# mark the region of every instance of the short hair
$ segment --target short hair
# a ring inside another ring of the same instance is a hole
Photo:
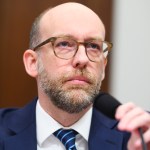
[[[41,18],[37,17],[33,23],[31,28],[30,35],[29,48],[32,49],[39,43],[39,37],[40,39],[39,30],[39,23]]]
[[[33,23],[31,28],[30,35],[29,48],[32,49],[38,45],[40,41],[40,21],[41,19],[47,11],[51,9],[52,8],[49,8],[47,9],[43,12],[37,17],[35,19]]]

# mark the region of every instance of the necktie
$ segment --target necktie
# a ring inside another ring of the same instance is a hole
[[[65,130],[67,129],[60,129],[56,131],[53,133],[61,142],[62,142],[66,149],[67,150],[77,150],[75,144],[75,136],[78,134],[75,130],[71,129]]]

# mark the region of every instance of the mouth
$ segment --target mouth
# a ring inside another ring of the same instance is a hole
[[[90,80],[88,78],[81,76],[76,76],[72,77],[66,80],[68,81],[65,82],[70,83],[76,85],[80,85],[91,84]]]

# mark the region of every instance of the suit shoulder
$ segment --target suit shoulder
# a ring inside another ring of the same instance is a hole
[[[9,136],[14,134],[15,133],[11,132],[12,131],[8,129],[6,125],[5,120],[7,120],[8,117],[11,113],[17,111],[15,110],[19,110],[15,108],[6,108],[4,109],[0,109],[0,147],[2,145],[2,141],[4,140],[1,140]]]
[[[0,109],[0,126],[7,117],[9,115],[19,109],[17,108],[4,108]]]

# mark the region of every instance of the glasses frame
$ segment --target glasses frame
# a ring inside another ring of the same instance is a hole
[[[39,44],[32,49],[34,51],[35,51],[39,48],[49,43],[51,43],[53,48],[53,51],[56,57],[58,57],[58,58],[67,60],[73,58],[76,54],[79,48],[79,47],[81,44],[85,46],[88,42],[81,42],[77,41],[74,39],[68,36],[59,36],[57,37],[51,37],[44,41]],[[73,56],[70,58],[63,58],[57,55],[55,51],[54,44],[54,42],[59,38],[69,38],[77,43],[77,47],[75,52]],[[109,54],[110,51],[113,46],[114,45],[110,42],[104,41],[100,41],[107,44],[109,46],[102,52],[104,53],[108,51],[108,54]],[[89,60],[93,62],[97,62],[92,60],[91,60],[88,55],[87,53],[87,49],[85,47],[86,54]],[[90,41],[92,41],[97,39],[93,39]],[[108,55],[106,57],[107,58]]]

